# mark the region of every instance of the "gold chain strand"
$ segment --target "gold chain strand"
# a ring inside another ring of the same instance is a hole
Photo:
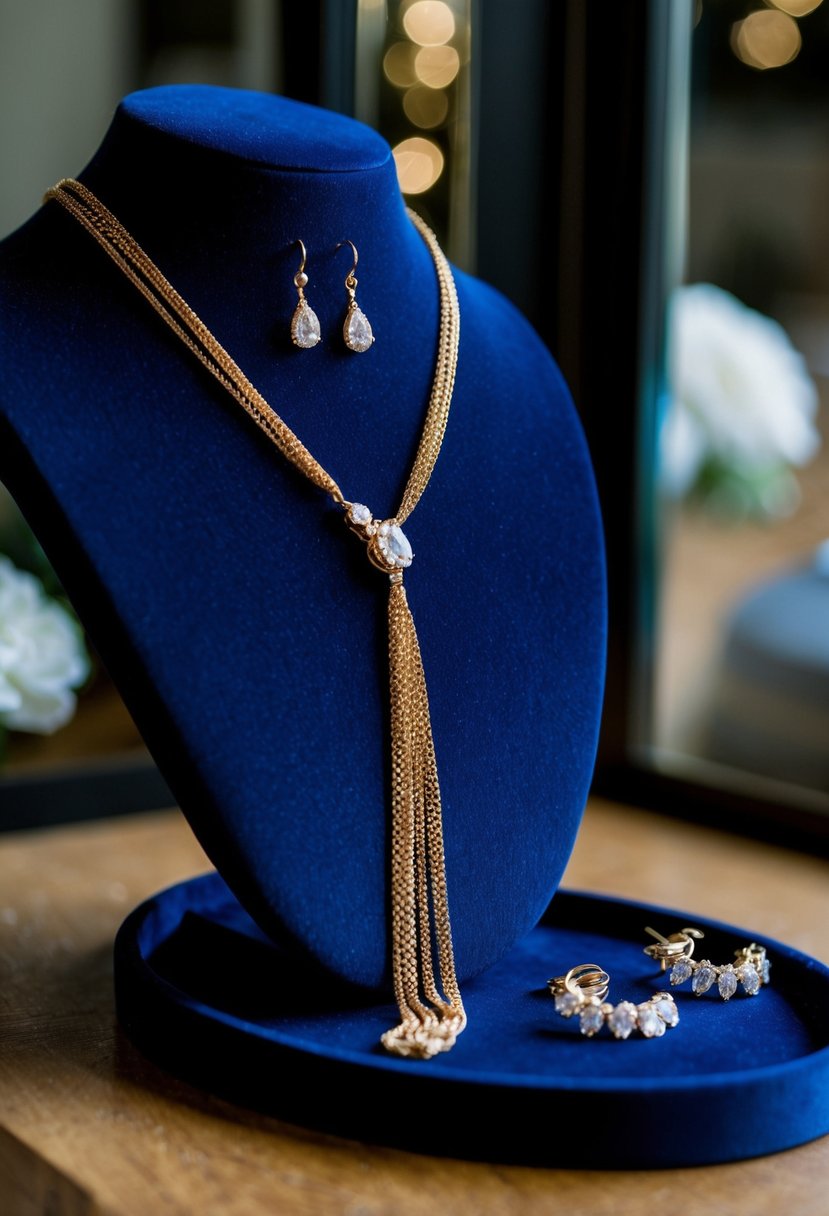
[[[389,1052],[423,1060],[450,1049],[467,1022],[455,973],[445,871],[441,799],[425,678],[417,635],[403,586],[401,565],[383,547],[383,537],[407,520],[425,490],[441,448],[451,403],[458,355],[460,313],[452,272],[432,232],[414,212],[407,212],[433,257],[440,294],[440,322],[435,373],[421,438],[396,517],[378,525],[365,507],[359,520],[337,484],[278,415],[116,217],[83,184],[67,178],[48,191],[43,200],[55,199],[86,229],[175,334],[257,424],[287,460],[346,511],[348,525],[368,543],[370,561],[389,574],[390,592],[388,608],[392,769],[391,900],[393,982],[401,1022],[381,1037]],[[434,972],[432,934],[437,945],[440,986]]]

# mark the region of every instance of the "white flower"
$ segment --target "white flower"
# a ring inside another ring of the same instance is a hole
[[[681,288],[675,293],[671,315],[671,378],[673,399],[662,431],[662,465],[666,488],[678,496],[690,489],[705,461],[716,460],[720,465],[750,473],[805,463],[814,455],[821,441],[813,421],[817,410],[817,393],[803,360],[777,322],[741,304],[734,296],[712,285],[703,283]]]
[[[89,664],[78,625],[61,605],[47,596],[41,583],[34,575],[17,569],[8,558],[0,556],[0,727],[49,735],[66,723],[74,713],[77,698],[71,690],[83,683],[89,673]]]

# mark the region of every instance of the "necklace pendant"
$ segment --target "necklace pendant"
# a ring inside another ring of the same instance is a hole
[[[409,541],[399,524],[395,520],[375,521],[368,507],[359,503],[351,503],[348,508],[346,518],[349,527],[359,535],[367,544],[368,556],[373,565],[385,573],[394,573],[406,568],[412,564],[414,555]]]

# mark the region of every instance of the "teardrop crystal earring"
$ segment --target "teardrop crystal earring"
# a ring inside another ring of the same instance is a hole
[[[343,240],[337,245],[337,249],[346,244],[350,246],[353,254],[353,265],[344,281],[349,300],[343,326],[343,338],[346,346],[354,352],[362,353],[368,350],[375,340],[370,323],[356,301],[356,289],[358,281],[355,275],[358,259],[357,249],[351,240]]]
[[[293,279],[299,299],[291,321],[291,339],[294,345],[302,349],[311,349],[321,340],[321,331],[318,317],[305,298],[304,289],[308,283],[308,277],[305,271],[307,257],[305,244],[298,238],[296,242],[301,250],[301,264]]]

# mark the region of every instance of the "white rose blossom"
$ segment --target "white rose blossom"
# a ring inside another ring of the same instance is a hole
[[[67,722],[75,712],[76,698],[72,689],[79,687],[89,675],[89,662],[78,625],[69,613],[56,601],[47,596],[42,584],[34,575],[16,568],[8,558],[0,555],[0,726],[15,730],[44,734],[51,734]]]
[[[666,490],[678,497],[689,491],[707,460],[748,474],[807,463],[816,452],[821,442],[814,423],[819,399],[803,358],[777,322],[747,307],[729,293],[710,284],[702,283],[679,288],[672,301],[670,335],[672,400],[661,435],[662,472]]]

